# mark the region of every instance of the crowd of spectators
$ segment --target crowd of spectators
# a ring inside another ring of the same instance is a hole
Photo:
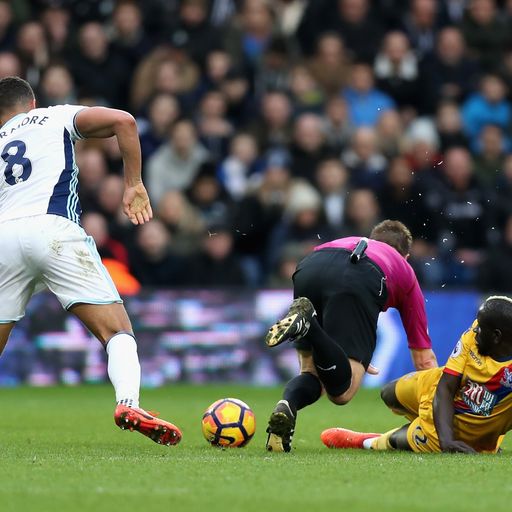
[[[107,0],[0,0],[0,77],[16,74],[27,79],[37,91],[40,106],[68,103],[103,105],[129,110],[138,121],[143,157],[143,173],[156,217],[148,224],[134,229],[121,214],[122,164],[115,140],[80,142],[77,146],[84,228],[95,237],[101,256],[133,274],[133,286],[287,286],[296,262],[316,244],[344,235],[365,235],[382,218],[400,219],[409,226],[415,238],[411,260],[421,282],[428,287],[471,287],[512,292],[512,1],[480,0]]]

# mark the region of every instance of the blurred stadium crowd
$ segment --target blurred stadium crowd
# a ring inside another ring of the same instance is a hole
[[[512,291],[512,1],[476,0],[29,0],[0,1],[0,77],[19,74],[33,84],[41,106],[66,103],[97,104],[126,109],[137,118],[143,154],[143,176],[154,206],[155,220],[135,229],[121,215],[122,164],[116,142],[92,140],[77,144],[84,229],[94,237],[103,258],[124,294],[136,292],[140,286],[288,286],[296,262],[317,243],[345,235],[366,235],[380,218],[398,218],[408,225],[416,239],[411,260],[422,284],[428,287],[475,287],[497,291]]]

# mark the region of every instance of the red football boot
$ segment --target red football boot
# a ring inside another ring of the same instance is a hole
[[[356,448],[360,449],[363,448],[363,442],[367,439],[371,439],[379,436],[382,434],[374,433],[363,433],[341,428],[331,428],[322,432],[321,437],[323,444],[329,448]]]
[[[131,431],[137,431],[153,440],[156,443],[169,446],[178,444],[182,437],[181,430],[171,423],[158,418],[140,408],[130,407],[123,405],[117,405],[114,416],[115,422],[121,429],[127,429]]]

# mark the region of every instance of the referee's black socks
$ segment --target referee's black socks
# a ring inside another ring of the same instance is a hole
[[[351,384],[352,372],[349,359],[344,351],[322,328],[315,317],[313,317],[307,335],[303,338],[311,343],[313,359],[319,378],[323,385],[327,393],[331,396],[339,396],[349,389]]]
[[[322,390],[322,386],[318,378],[314,375],[310,373],[302,373],[288,382],[283,393],[283,399],[287,400],[292,412],[296,415],[297,411],[315,402],[320,398]]]

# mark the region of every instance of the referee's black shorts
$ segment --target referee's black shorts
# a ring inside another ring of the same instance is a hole
[[[294,290],[294,297],[304,296],[310,299],[316,309],[319,323],[330,337],[334,339],[344,350],[348,357],[361,362],[366,369],[371,361],[376,343],[377,319],[387,300],[386,277],[377,264],[365,255],[355,264],[350,262],[350,251],[340,248],[325,248],[311,253],[299,263],[293,276]],[[311,350],[311,344],[305,340],[297,340],[293,345],[300,350]]]

